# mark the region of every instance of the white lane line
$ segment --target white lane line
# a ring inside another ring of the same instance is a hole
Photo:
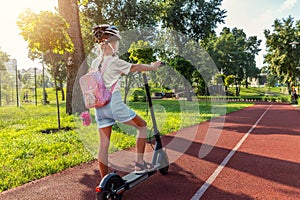
[[[261,120],[270,108],[273,105],[269,105],[269,106],[256,122],[248,131],[236,145],[225,158],[217,168],[214,172],[206,181],[201,187],[194,195],[191,200],[199,200],[217,177],[229,161],[235,153],[240,147],[242,145],[249,135]]]

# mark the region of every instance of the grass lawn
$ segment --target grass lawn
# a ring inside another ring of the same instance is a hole
[[[52,134],[46,134],[42,132],[57,128],[56,113],[55,106],[32,106],[17,107],[0,107],[0,164],[1,168],[0,173],[0,191],[6,190],[36,179],[58,172],[64,169],[92,159],[92,157],[84,147],[78,137],[75,128],[73,117],[64,115],[62,117],[62,127],[66,129]]]
[[[65,169],[95,159],[99,140],[95,121],[88,127],[83,126],[77,117],[64,114],[65,108],[63,103],[61,107],[61,124],[62,130],[51,133],[51,130],[57,129],[57,123],[56,106],[52,104],[44,106],[42,105],[23,105],[20,107],[11,106],[7,107],[0,107],[0,181],[0,192],[46,176],[61,171]],[[156,100],[154,101],[158,126],[162,134],[166,134],[180,129],[180,128],[196,124],[207,120],[213,117],[234,111],[252,105],[251,103],[233,102],[235,103],[221,103],[189,102],[174,100]],[[112,143],[110,152],[131,147],[135,144],[135,130],[119,124],[113,128]],[[147,107],[144,102],[130,102],[129,106],[148,121],[150,129],[152,125]],[[151,137],[151,130],[149,130],[149,137]],[[51,102],[56,102],[52,99]]]
[[[261,100],[276,101],[285,102],[290,101],[290,95],[288,95],[288,91],[287,87],[252,87],[244,88],[246,87],[241,87],[240,90],[240,96],[241,98],[246,97],[260,97],[263,99]],[[235,87],[229,87],[228,90],[231,94],[235,94]]]

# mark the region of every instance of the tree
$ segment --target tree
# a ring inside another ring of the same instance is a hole
[[[150,63],[156,60],[154,54],[154,50],[150,47],[149,43],[141,40],[138,41],[131,44],[129,49],[128,50],[129,55],[129,59],[134,62],[139,64],[142,63]],[[132,78],[133,80],[133,76],[130,76],[130,79],[127,80],[131,80],[131,81],[127,82],[128,86],[132,85],[131,84]],[[127,87],[125,88],[127,89],[125,92],[125,93],[127,97],[129,87]],[[125,98],[126,100],[126,97]]]
[[[5,52],[2,51],[0,47],[0,71],[6,71],[5,63],[9,61],[9,55]]]
[[[238,46],[239,58],[238,63],[240,67],[238,70],[238,79],[240,80],[244,80],[247,89],[248,85],[247,79],[249,78],[253,78],[257,76],[259,72],[259,70],[256,66],[255,56],[258,54],[261,49],[259,47],[261,42],[262,41],[257,39],[257,36],[250,36],[248,39],[247,36],[242,29],[233,28],[232,31]]]
[[[199,59],[203,63],[197,63],[199,67],[195,66],[192,66],[190,62],[187,58],[194,54],[190,52],[184,52],[185,47],[190,41],[192,39],[198,43],[201,41],[205,42],[208,37],[215,32],[214,31],[218,23],[222,23],[225,16],[226,11],[220,9],[221,4],[222,0],[216,0],[208,1],[202,0],[198,1],[188,0],[172,0],[168,1],[157,1],[161,8],[160,12],[161,14],[161,21],[162,27],[174,31],[173,36],[175,44],[177,48],[176,53],[176,57],[173,61],[172,66],[177,68],[178,72],[182,74],[186,78],[185,85],[185,90],[187,99],[190,100],[192,99],[189,92],[191,89],[188,83],[189,81],[191,83],[193,73],[196,77],[198,73],[194,73],[194,71],[200,67],[205,68],[204,62],[206,65],[208,61],[204,61],[202,57]],[[189,69],[188,70],[189,74],[185,73],[185,67]],[[198,78],[195,77],[194,80],[202,79],[198,75]],[[180,66],[173,65],[174,64],[180,64]],[[188,65],[184,67],[183,64]]]
[[[219,38],[215,35],[211,35],[211,36],[208,40],[207,44],[205,45],[208,52],[211,56],[218,68],[220,72],[221,71],[227,76],[231,74],[236,74],[235,66],[238,65],[238,60],[237,56],[242,52],[238,52],[238,47],[236,43],[236,41],[233,34],[229,28],[223,28],[222,32],[221,32]]]
[[[49,66],[56,66],[49,69],[48,68],[48,73],[52,75],[54,77],[56,77],[56,80],[58,83],[57,89],[61,91],[62,102],[63,101],[65,101],[65,97],[64,88],[63,84],[66,82],[66,76],[67,78],[66,72],[66,68],[67,64],[65,60],[65,54],[52,54],[48,52],[47,51],[44,55],[44,62]]]
[[[58,129],[60,129],[60,113],[58,96],[57,85],[57,72],[58,68],[57,63],[54,62],[54,54],[63,54],[66,52],[73,52],[73,44],[70,39],[67,33],[68,25],[64,19],[60,16],[56,14],[52,13],[48,11],[41,12],[40,14],[36,14],[29,9],[20,14],[17,24],[22,33],[19,33],[23,36],[24,40],[28,42],[29,51],[32,58],[39,56],[41,59],[45,53],[49,53],[49,58],[53,74],[56,93],[56,100],[58,119]]]
[[[41,57],[43,53],[50,52],[57,54],[62,54],[66,52],[72,52],[74,48],[69,36],[66,31],[69,27],[65,20],[58,15],[48,11],[44,11],[39,14],[34,13],[29,8],[19,15],[19,20],[16,22],[21,32],[20,35],[28,42],[29,52],[31,58]]]
[[[128,51],[130,54],[129,58],[139,64],[142,63],[149,63],[155,61],[154,52],[154,51],[149,45],[149,43],[141,40],[131,44],[130,49],[129,47]]]
[[[232,30],[226,27],[221,31],[220,36],[212,35],[208,40],[206,47],[207,50],[213,59],[219,70],[226,76],[234,75],[235,77],[236,85],[240,85],[243,79],[245,82],[247,88],[248,86],[247,79],[250,78],[255,77],[259,74],[259,70],[256,66],[255,56],[260,51],[259,46],[262,40],[258,40],[256,36],[252,36],[248,37],[247,36],[242,29],[234,28]],[[229,84],[224,84],[226,92]]]
[[[9,55],[5,52],[2,51],[0,46],[0,68],[1,70],[5,70],[5,63],[9,61]]]
[[[213,33],[215,33],[214,29],[217,28],[217,23],[224,23],[224,20],[226,12],[225,10],[221,10],[220,8],[222,0],[213,0],[209,1],[201,0],[196,1],[192,0],[170,0],[168,1],[160,1],[162,26],[179,32],[184,35],[188,36],[198,42],[207,38]]]
[[[270,30],[264,30],[264,34],[266,38],[266,44],[267,50],[266,48],[267,53],[264,57],[264,63],[267,63],[269,68],[270,72],[275,74],[279,77],[283,77],[283,83],[287,83],[290,94],[291,92],[291,87],[295,82],[296,79],[300,74],[299,70],[296,69],[299,63],[300,47],[296,46],[295,50],[291,44],[293,41],[300,42],[300,34],[299,36],[300,28],[300,20],[294,21],[293,17],[289,16],[288,18],[280,20],[278,18],[274,21],[272,33]]]
[[[65,56],[65,61],[67,64],[67,85],[66,108],[66,112],[69,114],[76,113],[80,113],[86,109],[83,100],[81,91],[79,85],[79,78],[87,72],[87,66],[85,62],[85,55],[84,46],[82,38],[80,22],[79,15],[78,0],[58,0],[58,9],[59,13],[66,21],[70,26],[68,33],[74,45],[74,52]]]
[[[135,30],[140,30],[146,27],[156,27],[158,23],[159,8],[157,4],[153,1],[144,1],[134,0],[130,1],[122,0],[101,0],[103,1],[95,0],[85,0],[81,1],[80,8],[80,22],[82,30],[84,41],[85,51],[90,53],[94,46],[93,37],[91,33],[92,28],[96,25],[103,24],[112,24],[117,26],[120,31]],[[126,43],[126,39],[122,39],[121,45],[125,44],[128,48],[131,45]],[[137,40],[141,40],[143,38],[137,38]]]
[[[123,0],[104,0],[100,1],[96,0],[91,0],[87,1],[83,1],[81,5],[81,9],[82,13],[86,18],[90,19],[90,25],[101,24],[107,23],[116,25],[120,30],[124,30],[137,29],[143,27],[155,27],[157,24],[157,19],[159,7],[155,1],[146,0],[146,1],[133,0],[129,1]]]
[[[179,56],[174,57],[176,58],[170,60],[169,62],[170,66],[171,66],[183,76],[183,82],[186,96],[188,101],[191,101],[192,99],[191,95],[190,95],[192,88],[191,89],[193,73],[195,70],[194,66],[188,61],[184,58]]]
[[[224,80],[224,85],[227,87],[233,84],[234,84],[234,82],[235,76],[233,75],[228,75],[230,76],[226,76]]]
[[[282,77],[277,77],[276,73],[275,75],[271,72],[269,70],[267,66],[265,66],[261,68],[261,73],[266,75],[263,78],[262,76],[260,80],[260,84],[264,84],[266,83],[268,87],[275,87],[276,85],[276,83],[281,83],[282,81]]]
[[[5,93],[7,94],[7,91],[4,91],[3,93],[3,87],[2,82],[3,84],[5,78],[6,80],[8,76],[7,75],[7,71],[5,65],[5,63],[9,61],[9,55],[5,52],[1,51],[1,47],[0,49],[0,106],[2,106],[2,94]],[[5,87],[4,89],[6,89]]]

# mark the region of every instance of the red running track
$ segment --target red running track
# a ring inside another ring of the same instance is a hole
[[[189,147],[170,167],[169,174],[165,176],[157,173],[141,184],[123,194],[123,199],[138,200],[185,200],[196,199],[213,200],[223,199],[233,200],[270,199],[291,200],[300,199],[300,109],[286,104],[258,104],[224,116],[225,122],[210,128],[220,130],[221,134],[217,142],[206,156],[200,159],[198,155],[208,129],[211,122],[202,123],[198,126],[190,127],[183,130],[184,134],[188,134],[197,129],[196,139],[189,141],[183,137],[175,137],[179,144],[191,143]],[[59,173],[4,192],[0,193],[0,200],[19,199],[30,199],[34,200],[43,199],[69,199],[84,200],[95,199],[94,188],[99,182],[99,175],[96,161],[71,168]],[[127,163],[127,168],[132,168],[132,160],[124,157],[124,152],[118,152],[110,156],[111,163]],[[165,145],[174,140],[175,133],[162,138]],[[180,152],[180,146],[166,151],[171,157],[176,152]]]

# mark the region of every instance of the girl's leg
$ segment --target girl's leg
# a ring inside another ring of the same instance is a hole
[[[129,121],[124,123],[125,124],[133,126],[136,128],[137,128],[136,147],[136,162],[142,164],[144,163],[143,158],[145,149],[147,133],[147,124],[140,116],[136,115],[133,119]]]
[[[103,178],[107,173],[108,175],[108,151],[110,143],[110,139],[112,128],[112,126],[108,126],[110,127],[101,128],[99,129],[100,141],[100,146],[98,154],[98,161],[101,178]]]

